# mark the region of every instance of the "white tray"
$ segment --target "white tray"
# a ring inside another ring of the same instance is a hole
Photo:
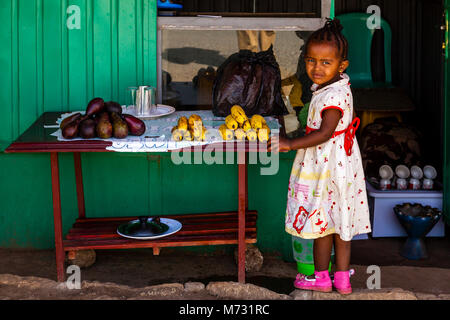
[[[177,110],[173,107],[168,105],[158,104],[157,103],[156,108],[154,108],[150,114],[141,116],[136,116],[134,107],[130,107],[124,110],[125,113],[130,114],[142,120],[149,120],[169,115],[175,112]]]

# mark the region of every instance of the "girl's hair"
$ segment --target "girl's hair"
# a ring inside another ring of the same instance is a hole
[[[305,47],[306,49],[311,42],[334,42],[338,50],[340,56],[343,60],[347,60],[348,50],[348,43],[346,39],[341,32],[343,27],[338,19],[336,18],[333,19],[327,18],[327,20],[323,28],[317,30],[311,34],[306,43]]]

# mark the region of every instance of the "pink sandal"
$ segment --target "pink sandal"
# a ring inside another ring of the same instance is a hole
[[[352,288],[350,282],[350,276],[353,275],[354,271],[353,269],[349,271],[338,271],[334,273],[334,278],[333,285],[340,294],[351,294],[352,292]]]
[[[318,291],[323,292],[332,292],[332,284],[331,280],[329,276],[328,270],[324,271],[318,272],[316,270],[314,273],[314,278],[310,278],[306,276],[298,274],[294,282],[294,286],[299,289],[308,290]]]

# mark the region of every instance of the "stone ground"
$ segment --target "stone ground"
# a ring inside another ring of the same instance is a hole
[[[398,256],[398,250],[404,242],[404,238],[391,238],[353,241],[352,267],[357,271],[352,278],[354,293],[348,296],[342,296],[337,293],[315,293],[294,289],[292,282],[297,272],[295,263],[283,261],[279,256],[272,254],[264,254],[264,263],[260,270],[247,273],[246,284],[237,284],[237,267],[232,254],[219,250],[213,253],[202,253],[169,249],[163,249],[158,257],[153,255],[151,250],[96,250],[96,261],[92,266],[81,269],[81,289],[68,289],[67,283],[57,283],[54,250],[0,249],[0,299],[31,300],[230,300],[340,300],[450,300],[450,241],[445,238],[431,238],[426,240],[430,258],[419,261],[411,261]],[[380,289],[370,291],[367,287],[367,282],[372,273],[367,273],[368,265],[378,265],[380,269]]]

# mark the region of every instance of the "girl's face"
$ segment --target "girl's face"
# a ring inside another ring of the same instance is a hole
[[[312,42],[308,45],[305,59],[306,71],[310,79],[321,87],[325,86],[339,79],[339,75],[348,67],[348,60],[342,60],[336,47],[330,43],[322,42]]]

